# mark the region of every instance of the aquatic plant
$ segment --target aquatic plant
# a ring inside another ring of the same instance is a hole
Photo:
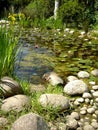
[[[18,36],[17,38],[14,34],[14,29],[11,29],[9,26],[8,29],[5,25],[5,27],[0,27],[0,77],[6,75],[12,75],[14,66],[15,59],[17,50],[16,51],[16,46],[18,42]]]

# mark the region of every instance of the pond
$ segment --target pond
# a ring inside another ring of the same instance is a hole
[[[30,30],[24,30],[21,38],[19,42],[20,50],[17,56],[15,66],[14,73],[18,78],[22,80],[26,80],[32,83],[41,83],[43,74],[47,72],[54,71],[58,73],[63,79],[64,80],[66,80],[66,76],[71,75],[69,74],[75,75],[79,70],[83,70],[90,71],[91,68],[94,67],[98,67],[97,53],[98,47],[98,42],[97,44],[96,40],[92,39],[91,36],[83,36],[83,38],[80,37],[80,33],[76,31],[76,32],[69,31],[51,30],[29,29]]]

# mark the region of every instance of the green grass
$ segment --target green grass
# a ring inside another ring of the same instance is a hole
[[[0,27],[0,77],[7,75],[12,75],[13,71],[14,64],[16,55],[16,51],[18,51],[14,49],[16,49],[17,42],[18,44],[18,39],[14,34],[14,29],[12,28],[6,28],[6,26],[4,27]]]

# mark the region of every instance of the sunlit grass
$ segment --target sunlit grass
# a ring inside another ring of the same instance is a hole
[[[7,28],[6,26],[4,27],[0,27],[0,77],[3,76],[8,75],[12,75],[14,66],[15,59],[17,50],[16,51],[16,46],[18,42],[18,36],[17,38],[14,34],[14,32],[13,28],[9,28],[11,27]]]

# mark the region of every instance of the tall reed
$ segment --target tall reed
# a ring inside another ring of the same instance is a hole
[[[0,77],[7,75],[12,75],[13,73],[14,65],[16,54],[16,46],[18,42],[18,38],[14,35],[14,29],[12,27],[8,27],[8,29],[5,25],[4,27],[0,27]]]

